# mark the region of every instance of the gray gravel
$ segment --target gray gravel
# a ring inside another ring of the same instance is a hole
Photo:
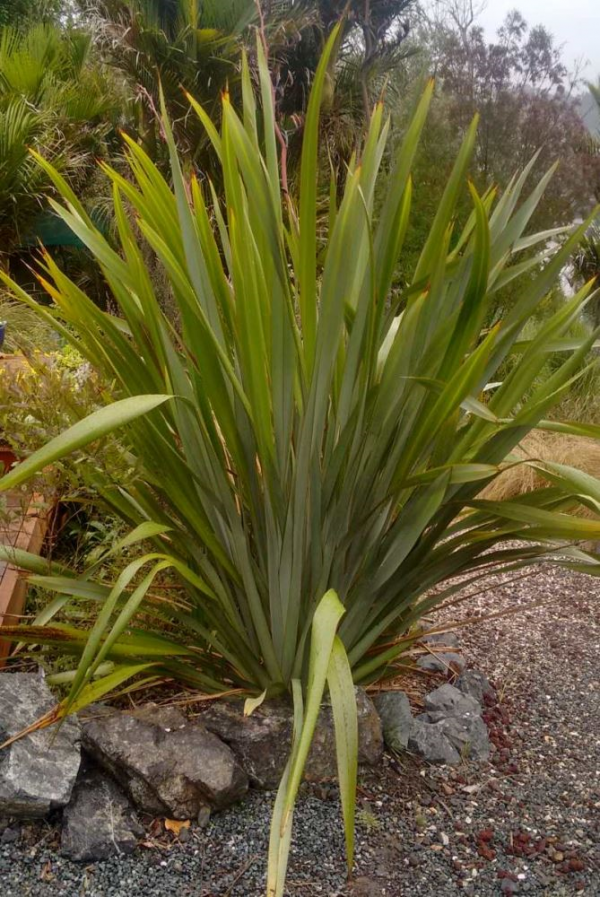
[[[361,780],[356,869],[353,884],[346,885],[338,804],[334,787],[306,788],[297,808],[288,895],[340,897],[446,897],[452,895],[600,895],[600,581],[559,570],[546,569],[512,584],[507,576],[496,576],[485,594],[442,614],[445,620],[523,605],[533,600],[552,599],[552,604],[462,630],[459,638],[471,664],[496,681],[502,702],[485,710],[495,749],[488,764],[465,763],[457,768],[424,768],[404,754],[400,760],[388,756],[382,770]],[[49,823],[20,826],[0,821],[0,876],[3,897],[55,897],[146,897],[172,895],[184,897],[262,897],[271,795],[253,793],[244,804],[214,816],[206,830],[192,827],[180,841],[154,824],[137,854],[87,866],[75,865],[58,856],[58,827]]]

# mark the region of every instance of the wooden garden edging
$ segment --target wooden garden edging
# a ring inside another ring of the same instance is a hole
[[[0,543],[36,554],[41,552],[48,525],[48,513],[43,504],[43,496],[33,495],[26,511],[23,515],[17,515],[6,524],[0,524]],[[21,573],[14,566],[0,561],[0,627],[19,623],[24,610],[27,588],[27,584]],[[11,645],[6,641],[0,641],[0,668],[9,653]],[[19,506],[21,496],[8,495],[8,507]]]
[[[30,497],[26,511],[19,513],[17,509],[22,508],[23,495],[20,491],[7,494],[7,508],[10,513],[7,521],[0,522],[0,544],[37,554],[41,552],[49,523],[49,513],[44,503],[43,496],[34,494]],[[14,566],[0,561],[0,627],[17,624],[24,610],[27,590],[27,584],[23,576]],[[26,367],[28,361],[22,356],[0,356],[0,366],[12,373],[16,373]],[[15,462],[16,458],[10,447],[2,444],[0,436],[0,476]],[[10,642],[0,641],[0,667],[2,667],[11,647]]]

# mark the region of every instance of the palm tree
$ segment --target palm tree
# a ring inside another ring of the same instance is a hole
[[[338,48],[330,64],[328,89],[324,99],[322,127],[324,135],[324,147],[334,166],[342,169],[356,147],[358,139],[370,117],[374,102],[381,96],[391,72],[401,64],[409,51],[405,42],[410,30],[408,15],[415,0],[290,0],[264,0],[263,11],[270,51],[270,61],[276,88],[276,98],[283,129],[289,141],[292,163],[299,155],[306,102],[321,53],[329,35],[339,21],[343,20]]]
[[[26,241],[34,221],[39,215],[51,185],[43,171],[31,158],[29,148],[38,148],[79,190],[84,188],[96,166],[96,159],[106,155],[108,143],[119,113],[115,89],[94,61],[91,38],[82,32],[61,30],[52,25],[37,25],[26,30],[4,28],[0,36],[0,244],[4,253],[9,253]]]
[[[192,115],[183,91],[188,91],[201,103],[212,120],[218,125],[221,93],[237,79],[241,54],[241,40],[246,28],[257,18],[255,0],[79,0],[81,6],[93,22],[93,31],[105,58],[124,75],[133,92],[136,131],[146,150],[155,158],[161,158],[161,137],[157,114],[161,89],[174,129],[179,148],[186,158],[204,167],[208,164],[209,155],[206,134],[197,117]]]
[[[331,66],[323,127],[330,156],[338,163],[347,161],[370,114],[373,102],[381,92],[387,74],[405,54],[404,42],[409,29],[405,15],[415,0],[261,0],[260,5],[254,0],[79,0],[107,59],[123,73],[133,90],[137,115],[135,127],[143,145],[153,158],[160,160],[164,154],[157,114],[161,87],[180,153],[198,168],[215,177],[214,158],[204,129],[195,116],[191,116],[184,89],[198,100],[218,128],[221,108],[220,97],[224,90],[234,91],[238,86],[243,46],[253,47],[252,26],[261,26],[268,49],[280,135],[289,147],[291,168],[298,157],[307,99],[323,46],[336,23],[344,19],[340,43]]]

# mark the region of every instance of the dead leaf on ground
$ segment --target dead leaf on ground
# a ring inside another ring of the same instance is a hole
[[[43,881],[51,881],[54,877],[52,870],[52,865],[50,861],[47,861],[42,868],[40,874],[40,879]]]
[[[183,829],[188,829],[190,826],[190,820],[179,821],[177,820],[165,819],[164,823],[165,829],[171,832],[178,837]]]
[[[481,790],[482,785],[478,783],[478,784],[469,785],[460,787],[462,791],[470,795],[475,794]]]

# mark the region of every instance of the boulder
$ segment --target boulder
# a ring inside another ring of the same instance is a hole
[[[476,670],[465,670],[457,679],[455,685],[458,690],[465,695],[472,697],[482,705],[483,705],[486,697],[493,698],[495,695],[495,691],[489,681],[483,674]]]
[[[0,815],[28,818],[43,817],[53,809],[62,807],[69,802],[81,762],[79,741],[80,727],[76,718],[67,718],[59,728],[53,727],[33,732],[0,752]],[[57,704],[55,699],[41,676],[36,673],[1,673],[0,678],[0,744],[35,722]]]
[[[490,751],[490,745],[487,727],[480,715],[469,712],[464,712],[446,718],[442,723],[445,736],[452,745],[459,753],[462,760],[474,760],[479,761],[488,759]]]
[[[440,764],[457,765],[460,761],[460,754],[446,736],[445,732],[444,721],[434,724],[423,721],[417,718],[414,723],[409,736],[408,749],[422,759],[433,764]]]
[[[333,713],[331,707],[326,704],[322,707],[318,720],[310,753],[306,765],[305,776],[308,781],[319,781],[337,776],[337,765]],[[381,721],[373,703],[364,689],[355,688],[357,706],[358,724],[358,761],[360,765],[377,766],[382,759],[384,746]]]
[[[429,763],[447,763],[452,766],[463,760],[487,760],[490,753],[490,745],[487,728],[479,713],[464,711],[448,716],[445,711],[420,714],[416,719],[411,731],[408,743],[408,749]]]
[[[417,717],[411,730],[408,745],[409,749],[428,762],[454,765],[464,759],[483,760],[489,758],[490,746],[487,728],[482,718],[482,707],[475,697],[464,693],[452,685],[446,683],[427,695],[424,702],[425,712]]]
[[[391,750],[398,751],[406,750],[414,721],[407,695],[401,691],[388,691],[375,696],[373,701],[380,717],[385,745]]]
[[[426,761],[432,763],[444,763],[455,766],[462,760],[486,760],[489,756],[489,741],[487,729],[480,715],[470,712],[466,712],[450,716],[439,714],[427,714],[417,717],[410,734],[408,746],[410,750]]]
[[[290,748],[292,729],[292,711],[286,701],[277,699],[261,705],[248,717],[244,717],[242,704],[237,702],[219,702],[210,707],[201,717],[204,725],[230,746],[249,778],[251,785],[268,790],[277,788],[284,770]]]
[[[134,809],[126,795],[112,779],[99,769],[89,768],[79,774],[70,802],[64,810],[60,853],[72,860],[82,862],[92,862],[106,859],[112,856],[133,852],[144,831],[137,819]]]
[[[470,712],[476,714],[481,714],[482,708],[478,701],[474,698],[464,694],[451,684],[446,683],[428,694],[425,698],[424,704],[426,713],[429,715],[437,713],[442,713],[447,716]]]
[[[202,720],[208,729],[230,745],[255,787],[271,790],[278,787],[289,754],[293,725],[293,711],[286,699],[277,699],[261,705],[248,717],[244,717],[242,702],[222,702],[211,707],[202,716]],[[306,765],[305,778],[311,781],[321,781],[336,777],[337,771],[334,727],[331,707],[326,705],[322,709],[318,720],[312,745]],[[380,720],[374,705],[363,689],[356,689],[359,732],[359,764],[375,765],[380,761],[383,751],[383,739]]]
[[[199,722],[191,722],[176,709],[149,705],[134,712],[103,712],[86,720],[82,727],[82,743],[88,753],[120,783],[138,808],[149,813],[162,815],[181,820],[196,818],[204,805],[218,810],[226,807],[243,797],[248,787],[248,779],[229,747]]]

